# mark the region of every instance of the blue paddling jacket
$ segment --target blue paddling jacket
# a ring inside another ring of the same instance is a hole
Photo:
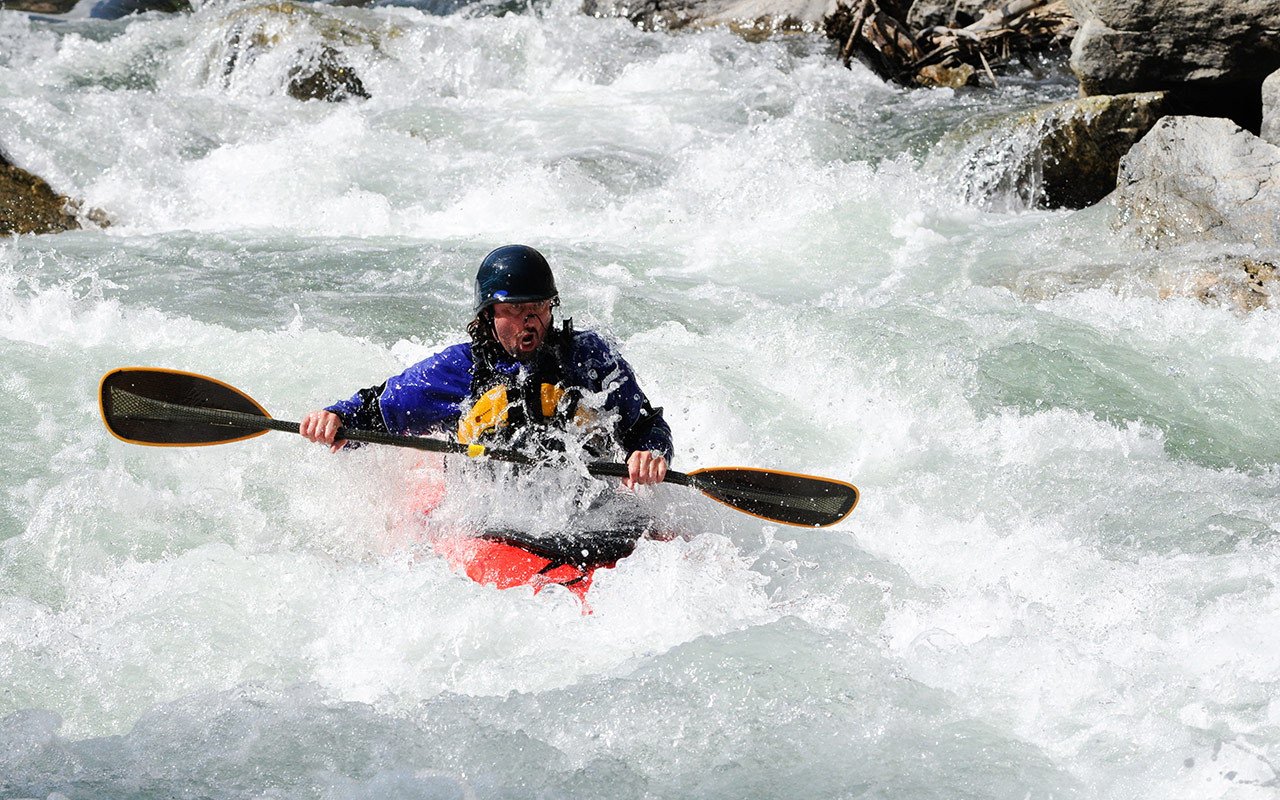
[[[670,462],[674,452],[670,429],[662,416],[662,409],[651,407],[628,363],[599,335],[591,331],[575,331],[567,321],[562,329],[549,331],[545,342],[531,363],[504,357],[476,360],[471,342],[451,346],[414,365],[379,386],[357,392],[352,398],[327,407],[341,418],[344,427],[416,435],[457,431],[460,440],[509,445],[519,442],[519,435],[551,421],[577,418],[579,402],[589,396],[610,421],[611,439],[626,454],[639,450],[654,451]]]

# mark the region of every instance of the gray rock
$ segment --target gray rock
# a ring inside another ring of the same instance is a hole
[[[1162,91],[1113,96],[1096,96],[1072,100],[1006,116],[961,129],[939,148],[933,162],[945,164],[942,170],[952,172],[951,182],[970,203],[997,208],[1081,208],[1097,202],[1115,189],[1120,158],[1153,127],[1166,110],[1168,97]]]
[[[1263,251],[1280,252],[1280,149],[1224,119],[1179,116],[1163,118],[1121,161],[1116,191],[1110,196],[1115,208],[1114,226],[1137,237],[1143,244],[1157,247],[1195,241],[1256,246]]]
[[[1262,86],[1262,119],[1260,136],[1271,144],[1280,145],[1280,70],[1271,74],[1264,82]]]
[[[1085,94],[1107,94],[1172,88],[1185,83],[1220,84],[1242,83],[1258,85],[1266,75],[1280,67],[1280,2],[1267,0],[1068,0],[1068,4],[1081,26],[1072,43],[1071,64]]]

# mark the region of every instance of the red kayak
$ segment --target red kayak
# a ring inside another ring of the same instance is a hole
[[[550,585],[561,585],[568,589],[584,603],[595,571],[602,568],[611,568],[620,560],[631,554],[640,538],[646,534],[643,530],[611,530],[548,534],[540,534],[505,529],[451,534],[437,534],[431,537],[432,546],[436,553],[444,557],[455,571],[462,572],[477,583],[503,589],[525,586],[532,586],[535,594]],[[422,469],[420,464],[410,475],[411,506],[417,514],[428,515],[444,500],[445,486],[438,469]]]
[[[595,570],[602,568],[610,568],[633,551],[642,533],[626,531],[596,531],[571,534],[537,536],[522,531],[484,531],[478,535],[438,538],[432,543],[435,551],[446,558],[453,569],[464,573],[475,582],[503,589],[532,585],[535,594],[549,585],[561,585],[573,592],[584,604]]]

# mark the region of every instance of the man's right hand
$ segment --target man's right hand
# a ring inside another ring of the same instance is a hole
[[[330,446],[331,452],[337,452],[346,444],[346,440],[335,440],[335,436],[342,423],[338,415],[326,410],[309,412],[303,419],[299,426],[299,433],[304,437],[312,441]]]

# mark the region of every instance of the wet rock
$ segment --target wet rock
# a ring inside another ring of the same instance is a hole
[[[1280,70],[1271,74],[1264,82],[1262,86],[1262,119],[1260,129],[1260,136],[1271,144],[1280,145]]]
[[[79,228],[80,224],[68,207],[70,199],[57,193],[42,179],[5,161],[0,167],[0,235],[7,236],[18,234],[59,232]]]
[[[1265,77],[1280,67],[1280,4],[1271,0],[1152,0],[1140,3],[1129,0],[1066,0],[1081,26],[1072,43],[1071,64],[1084,94],[1107,94],[1175,88],[1182,92],[1184,102],[1198,114],[1228,116],[1252,130],[1257,130],[1256,92]]]
[[[921,68],[917,74],[917,81],[922,85],[955,88],[977,84],[977,70],[971,65],[963,63],[953,67],[939,64],[927,65]]]
[[[79,203],[55,192],[46,181],[12,164],[0,153],[0,236],[53,233],[81,228]],[[86,219],[102,226],[108,224],[102,211],[92,210],[85,214]]]
[[[340,53],[332,47],[325,45],[318,51],[300,54],[304,60],[290,71],[287,92],[290,96],[300,100],[321,100],[331,102],[338,102],[351,97],[358,97],[366,99],[370,97],[358,75],[354,72]]]
[[[153,11],[172,13],[192,11],[189,0],[98,0],[88,6],[88,16],[97,19],[117,19],[131,15]],[[81,0],[0,0],[0,9],[12,10],[44,15],[61,15],[71,11],[79,4]]]
[[[1158,247],[1195,241],[1255,246],[1265,252],[1280,252],[1280,148],[1221,118],[1179,116],[1163,118],[1121,161],[1116,191],[1110,197],[1115,209],[1114,226],[1136,237],[1144,245]]]
[[[1280,307],[1280,259],[1272,260],[1251,257],[1229,252],[1211,254],[1200,252],[1180,252],[1176,258],[1152,260],[1138,259],[1128,264],[1105,262],[1082,268],[1079,264],[1021,272],[1004,286],[1027,302],[1039,302],[1088,290],[1118,291],[1126,296],[1166,299],[1185,298],[1243,313]]]
[[[1223,256],[1204,266],[1187,269],[1158,270],[1150,278],[1160,298],[1189,297],[1209,305],[1227,307],[1242,313],[1276,307],[1275,298],[1280,295],[1280,286],[1277,282],[1280,272],[1274,262],[1244,257]]]
[[[55,15],[70,12],[76,5],[79,0],[0,0],[0,9],[47,15]]]
[[[669,27],[663,22],[664,4],[655,0],[584,0],[581,10],[585,14],[599,18],[625,18],[644,30],[653,30]]]
[[[222,63],[218,69],[224,89],[236,84],[260,85],[264,82],[280,82],[280,89],[295,99],[339,102],[355,97],[367,99],[371,95],[340,47],[369,45],[377,39],[372,33],[358,29],[318,9],[291,3],[275,3],[238,9],[229,15],[223,43],[214,58]]]
[[[952,181],[968,201],[987,207],[1023,208],[1028,207],[1081,208],[1098,202],[1115,189],[1119,162],[1126,152],[1149,131],[1166,111],[1166,93],[1154,92],[1081,98],[966,126],[942,144],[932,160],[939,170],[953,174]]]
[[[1042,205],[1051,208],[1082,208],[1100,201],[1115,188],[1120,160],[1156,123],[1166,111],[1167,95],[1161,91],[1122,95],[1089,97],[1068,101],[1043,109],[1034,123],[1043,134]]]

